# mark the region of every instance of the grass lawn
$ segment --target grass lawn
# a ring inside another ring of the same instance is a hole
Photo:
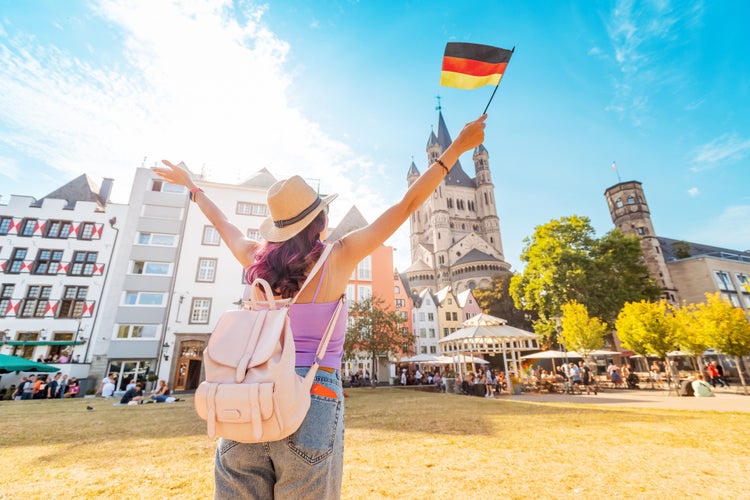
[[[748,498],[750,462],[746,434],[750,426],[750,414],[680,411],[564,404],[541,404],[523,401],[497,400],[396,389],[350,389],[346,404],[346,442],[343,499],[410,498],[660,498]],[[0,499],[97,498],[209,498],[213,495],[212,475],[214,442],[205,436],[204,423],[195,415],[190,398],[184,403],[113,407],[111,401],[84,399],[0,403],[0,471]]]

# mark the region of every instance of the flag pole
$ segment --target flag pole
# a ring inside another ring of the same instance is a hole
[[[482,115],[486,114],[487,111],[490,105],[499,86],[499,84],[502,79],[502,76],[501,78],[496,85],[486,106],[482,114]],[[511,59],[515,49],[515,45],[511,50],[511,57],[508,61],[508,66]],[[507,70],[507,65],[506,67],[506,72]]]

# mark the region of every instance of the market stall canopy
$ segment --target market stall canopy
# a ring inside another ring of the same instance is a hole
[[[539,350],[537,340],[539,335],[507,325],[507,320],[483,314],[479,314],[464,322],[462,328],[439,340],[442,354],[463,353],[482,353],[493,354],[504,352],[511,343],[516,350]]]
[[[10,355],[0,354],[0,373],[22,372],[48,372],[50,373],[59,371],[59,368],[42,363],[35,362],[24,358]]]

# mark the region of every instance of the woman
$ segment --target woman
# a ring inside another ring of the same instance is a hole
[[[290,438],[269,443],[242,443],[220,439],[217,448],[215,474],[217,498],[340,498],[343,464],[343,399],[340,370],[347,316],[341,314],[314,381],[330,389],[328,398],[313,393],[310,410],[300,428]],[[277,297],[294,298],[321,253],[328,223],[327,210],[335,195],[322,199],[298,175],[269,187],[266,198],[271,216],[261,224],[260,232],[265,242],[259,243],[249,240],[193,182],[188,172],[164,159],[163,165],[152,170],[170,183],[184,186],[191,192],[191,200],[196,203],[247,272],[248,283],[258,276],[268,281]],[[355,267],[385,241],[434,191],[462,154],[483,142],[486,114],[465,126],[456,139],[409,189],[401,201],[389,208],[371,224],[332,243],[333,248],[323,268],[316,274],[291,307],[290,317],[295,343],[297,372],[303,376],[313,363],[315,350]]]
[[[168,401],[170,392],[169,388],[165,381],[166,380],[159,380],[159,385],[155,390],[151,392],[150,397],[151,400],[157,403],[163,403]]]

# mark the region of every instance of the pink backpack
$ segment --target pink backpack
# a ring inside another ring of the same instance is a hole
[[[195,405],[198,415],[207,421],[208,437],[221,437],[244,443],[275,441],[289,436],[300,427],[310,406],[310,392],[319,363],[326,351],[333,329],[344,303],[343,295],[318,346],[314,364],[304,378],[295,373],[295,349],[289,316],[289,308],[300,294],[291,299],[275,300],[269,284],[264,279],[257,279],[246,289],[243,309],[224,312],[219,319],[203,354],[206,378],[196,390]],[[333,245],[327,245],[299,291],[301,292],[319,270],[330,253]],[[259,297],[258,285],[262,287],[265,298]]]

